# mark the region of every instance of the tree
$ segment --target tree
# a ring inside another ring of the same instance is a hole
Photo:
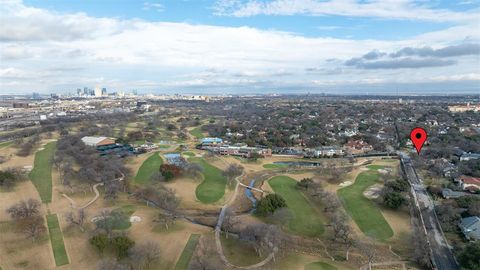
[[[262,256],[262,254],[271,253],[277,253],[279,249],[285,247],[287,241],[285,236],[282,232],[278,227],[278,226],[259,223],[260,224],[248,225],[240,232],[239,237],[240,240],[245,241],[251,244],[259,256]]]
[[[8,190],[10,190],[15,184],[15,183],[18,179],[18,178],[13,172],[9,170],[4,170],[6,171],[0,171],[0,187],[2,187]]]
[[[224,219],[222,225],[222,227],[225,233],[226,237],[227,239],[229,235],[229,232],[233,230],[234,226],[240,222],[235,218],[235,216],[233,210],[229,207],[228,206],[225,210],[224,215]]]
[[[244,170],[243,166],[242,166],[238,164],[230,164],[225,170],[222,174],[226,177],[227,177],[229,184],[232,184],[236,177],[241,176]]]
[[[288,226],[288,225],[293,218],[293,214],[292,213],[288,208],[284,207],[283,208],[279,208],[274,211],[269,218],[272,222],[273,223],[282,226]]]
[[[182,169],[178,166],[171,164],[162,164],[160,167],[160,171],[164,177],[167,182],[172,179],[181,175],[182,173]]]
[[[131,263],[133,269],[143,269],[146,265],[148,269],[153,261],[160,257],[160,249],[158,244],[152,241],[149,241],[142,243],[130,248],[128,252]]]
[[[367,242],[361,243],[357,243],[357,245],[363,255],[367,258],[368,264],[368,269],[371,270],[372,268],[372,264],[376,257],[376,248],[372,239],[368,239],[370,240]]]
[[[190,176],[194,178],[199,178],[201,175],[203,171],[203,167],[200,164],[196,163],[189,163],[185,168],[185,173]]]
[[[89,241],[91,245],[92,245],[98,250],[100,254],[104,254],[103,253],[108,244],[108,238],[107,234],[103,233],[99,233],[99,234],[94,235]]]
[[[404,204],[406,200],[405,199],[402,195],[402,194],[396,191],[392,190],[391,191],[384,194],[383,199],[384,204],[388,207],[392,209],[397,209]]]
[[[275,210],[280,208],[287,207],[287,205],[284,199],[278,194],[273,193],[275,194],[269,194],[261,199],[258,203],[256,213],[266,216],[267,214],[275,212]]]
[[[111,258],[104,258],[98,263],[97,268],[99,270],[128,270],[128,267],[120,263],[116,260]]]
[[[156,223],[163,226],[168,230],[171,225],[175,224],[176,220],[176,216],[175,215],[165,214],[160,212],[160,213],[156,214],[158,215],[152,220]]]
[[[78,226],[83,233],[84,229],[84,225],[86,217],[86,214],[84,209],[79,209],[76,214],[72,211],[68,212],[66,215],[66,221],[71,224],[74,225]]]
[[[214,244],[206,239],[202,237],[199,242],[195,251],[195,254],[191,260],[188,269],[191,270],[221,270],[225,268],[223,264],[219,259]]]
[[[44,220],[43,217],[39,216],[30,216],[32,217],[23,218],[19,220],[16,221],[16,226],[18,231],[24,233],[27,237],[28,238],[32,238],[34,241],[41,236],[46,232],[46,228],[44,224]]]
[[[23,200],[7,209],[7,213],[11,216],[12,219],[17,220],[23,219],[39,215],[40,211],[39,207],[41,206],[40,202],[34,199],[28,199],[27,201]]]
[[[112,239],[111,240],[111,244],[115,251],[116,251],[117,257],[119,259],[127,257],[129,249],[133,247],[135,244],[135,242],[126,236],[125,236],[119,235],[121,236],[117,236]]]
[[[340,212],[333,215],[331,222],[332,227],[334,232],[334,240],[343,244],[346,246],[346,259],[348,262],[349,254],[349,250],[354,243],[353,234],[351,227],[349,225],[348,219],[346,215],[342,212]]]
[[[118,194],[121,190],[121,185],[120,181],[112,180],[105,182],[104,187],[105,185],[105,193],[104,198],[107,200],[115,200],[118,198]]]
[[[151,175],[150,180],[153,182],[165,182],[166,180],[165,178],[160,171],[156,171]]]
[[[458,260],[462,268],[462,269],[466,269],[479,270],[480,268],[480,242],[476,241],[478,242],[474,242],[467,244],[459,254],[458,256]]]

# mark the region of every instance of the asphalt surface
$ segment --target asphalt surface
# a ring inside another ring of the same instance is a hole
[[[428,195],[425,187],[422,181],[418,176],[412,164],[410,157],[404,153],[400,153],[400,156],[403,161],[406,175],[416,195],[422,218],[425,225],[425,229],[431,250],[432,256],[432,260],[434,264],[434,269],[445,270],[455,270],[459,268],[445,238],[438,222],[434,209],[434,204]]]

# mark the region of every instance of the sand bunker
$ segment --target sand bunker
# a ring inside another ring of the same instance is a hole
[[[351,181],[346,181],[339,184],[340,187],[344,187],[352,185],[354,183]]]
[[[142,218],[138,216],[131,216],[129,220],[131,223],[136,223],[141,222]]]

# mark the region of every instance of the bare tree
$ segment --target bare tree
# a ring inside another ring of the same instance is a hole
[[[339,212],[332,216],[331,224],[334,231],[334,240],[343,244],[346,246],[346,259],[348,262],[349,255],[349,251],[355,242],[353,237],[353,233],[351,228],[349,225],[348,218],[344,213],[340,212]]]
[[[194,178],[198,178],[200,177],[202,172],[203,172],[203,168],[200,164],[196,163],[191,163],[186,166],[184,171],[185,171],[186,174]]]
[[[284,207],[282,208],[276,209],[273,214],[268,218],[272,220],[272,222],[281,226],[287,226],[292,219],[293,219],[293,215],[291,211],[288,208]]]
[[[243,231],[241,231],[239,236],[241,240],[246,241],[252,245],[258,255],[261,256],[266,253],[277,253],[280,249],[285,247],[287,240],[285,236],[281,230],[277,226],[273,225],[260,224],[248,225]]]
[[[7,213],[11,216],[12,219],[16,220],[23,219],[39,215],[40,211],[39,207],[41,206],[40,202],[34,199],[28,199],[27,201],[23,200],[7,209]]]
[[[79,209],[76,214],[73,211],[67,212],[66,217],[67,222],[73,225],[75,225],[79,227],[82,232],[84,232],[84,225],[86,217],[86,214],[84,209]]]
[[[99,270],[128,270],[128,267],[124,265],[119,263],[116,259],[108,258],[104,258],[106,259],[103,259],[98,263],[97,268]]]
[[[376,248],[374,244],[374,241],[370,239],[369,241],[365,242],[359,242],[357,243],[357,247],[359,248],[361,253],[367,258],[368,265],[368,269],[371,270],[372,268],[372,264],[376,257]]]
[[[190,263],[188,269],[191,270],[221,270],[225,269],[223,263],[219,260],[214,244],[206,238],[202,237],[199,242],[196,249],[195,254]]]
[[[170,226],[175,224],[176,220],[176,216],[162,213],[158,213],[153,220],[154,222],[159,224],[163,226],[168,230]]]
[[[244,170],[243,166],[242,166],[238,164],[230,164],[227,168],[223,173],[224,176],[228,178],[229,184],[232,184],[236,177],[241,175],[242,174]]]
[[[32,238],[34,241],[46,232],[46,227],[45,227],[43,218],[40,216],[30,216],[32,217],[25,218],[18,220],[17,220],[16,224],[18,231],[24,233],[27,237],[28,238]]]
[[[227,237],[228,239],[229,233],[233,229],[235,225],[239,223],[239,222],[235,217],[233,210],[231,208],[227,207],[225,210],[224,221],[223,219],[222,227],[226,235],[226,239]]]
[[[160,257],[160,248],[158,244],[152,241],[149,241],[136,245],[129,250],[129,257],[131,261],[131,265],[133,269],[137,269],[139,270],[145,267],[149,268],[152,262]]]

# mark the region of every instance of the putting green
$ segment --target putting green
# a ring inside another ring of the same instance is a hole
[[[287,176],[277,176],[267,181],[274,191],[274,192],[282,196],[285,200],[288,207],[291,211],[293,215],[293,219],[289,222],[288,229],[293,233],[306,236],[316,236],[321,235],[324,231],[324,223],[323,216],[317,211],[314,208],[301,192],[301,191],[296,188],[297,181]]]
[[[378,182],[379,178],[379,173],[375,170],[371,170],[360,173],[357,177],[354,184],[336,191],[342,201],[345,209],[353,219],[360,229],[365,235],[373,237],[379,240],[385,240],[393,236],[393,230],[383,216],[378,206],[372,201],[364,196],[363,193],[368,187]]]
[[[150,177],[157,171],[159,171],[160,166],[163,162],[162,158],[159,156],[158,152],[155,152],[149,157],[144,161],[139,169],[135,178],[135,183],[140,184],[145,184],[149,182],[150,181]]]
[[[197,199],[204,203],[213,203],[217,201],[223,197],[225,192],[225,188],[227,180],[222,174],[221,170],[205,161],[204,159],[191,157],[188,161],[197,163],[201,165],[203,169],[203,175],[204,180],[197,187],[195,192]]]

